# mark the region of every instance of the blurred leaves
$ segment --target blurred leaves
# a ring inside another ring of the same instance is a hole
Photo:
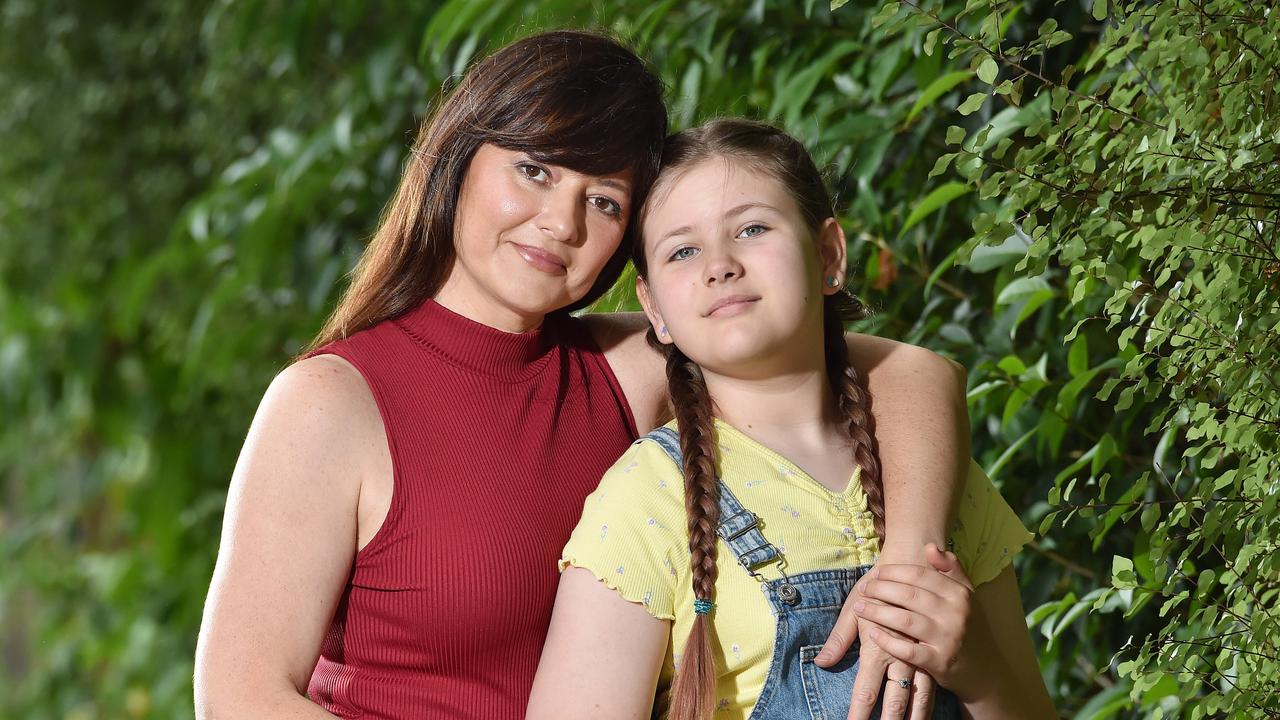
[[[675,126],[736,114],[781,123],[810,147],[836,193],[849,239],[852,285],[879,312],[859,328],[931,347],[969,367],[975,455],[1040,538],[1016,562],[1045,677],[1060,709],[1069,717],[1223,717],[1275,707],[1275,695],[1235,689],[1274,687],[1276,565],[1276,346],[1280,261],[1276,261],[1277,15],[1256,4],[940,0],[883,4],[800,2],[581,2],[287,3],[271,0],[174,4],[143,0],[126,6],[5,0],[0,14],[0,405],[9,421],[0,437],[0,509],[1,717],[179,717],[191,714],[191,653],[217,544],[226,484],[256,403],[270,379],[317,331],[394,187],[416,124],[476,56],[542,27],[599,26],[630,39],[665,77]],[[634,308],[628,277],[597,307]]]

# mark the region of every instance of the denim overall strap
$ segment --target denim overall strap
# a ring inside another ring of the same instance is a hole
[[[781,559],[780,553],[760,532],[756,515],[746,509],[723,482],[718,480],[720,519],[716,532],[726,544],[742,567],[754,576],[757,569]],[[671,428],[659,427],[645,437],[655,440],[673,460],[677,466],[682,468],[682,456],[677,432]]]

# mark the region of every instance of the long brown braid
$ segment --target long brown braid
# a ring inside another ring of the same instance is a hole
[[[670,403],[678,425],[685,483],[685,497],[692,583],[696,600],[714,602],[717,570],[719,510],[718,467],[718,451],[711,399],[700,367],[686,356],[674,345],[660,345],[650,330],[650,342],[665,353]],[[711,627],[706,614],[698,613],[695,617],[671,690],[671,720],[707,718],[712,710],[716,671],[712,650]]]
[[[845,333],[845,322],[867,316],[867,311],[864,305],[850,294],[843,291],[824,299],[824,351],[829,384],[837,402],[838,410],[850,436],[854,460],[860,469],[861,484],[868,501],[868,508],[873,516],[875,529],[882,542],[885,536],[884,498],[870,397],[855,366],[850,362]]]
[[[717,476],[718,456],[712,403],[701,368],[672,344],[662,345],[651,328],[647,341],[665,355],[671,410],[678,424],[682,454],[693,591],[697,600],[714,601],[719,517]],[[742,161],[778,180],[795,200],[811,233],[836,214],[820,174],[802,144],[774,127],[746,120],[721,118],[670,136],[664,149],[661,173],[649,202],[660,202],[673,177],[706,160],[720,156]],[[844,330],[844,322],[866,316],[865,306],[843,291],[824,298],[824,353],[829,385],[850,438],[853,457],[860,470],[861,481],[879,536],[884,534],[884,495],[876,446],[870,394],[849,359]],[[716,669],[712,652],[711,624],[705,613],[696,615],[672,684],[668,718],[672,720],[708,720],[713,710]],[[647,265],[642,242],[633,257],[640,279],[647,278]]]

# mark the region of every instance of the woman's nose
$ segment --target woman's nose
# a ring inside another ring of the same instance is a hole
[[[573,244],[578,240],[581,205],[576,194],[567,192],[551,192],[538,218],[538,225],[542,232],[557,241],[568,244]]]

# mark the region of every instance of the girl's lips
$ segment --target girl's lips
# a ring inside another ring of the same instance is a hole
[[[726,317],[736,315],[744,312],[751,307],[753,303],[759,300],[760,296],[742,295],[732,295],[720,299],[713,303],[703,317]]]
[[[566,273],[566,264],[557,255],[539,248],[512,242],[512,245],[523,259],[536,269],[549,274],[562,275]]]

